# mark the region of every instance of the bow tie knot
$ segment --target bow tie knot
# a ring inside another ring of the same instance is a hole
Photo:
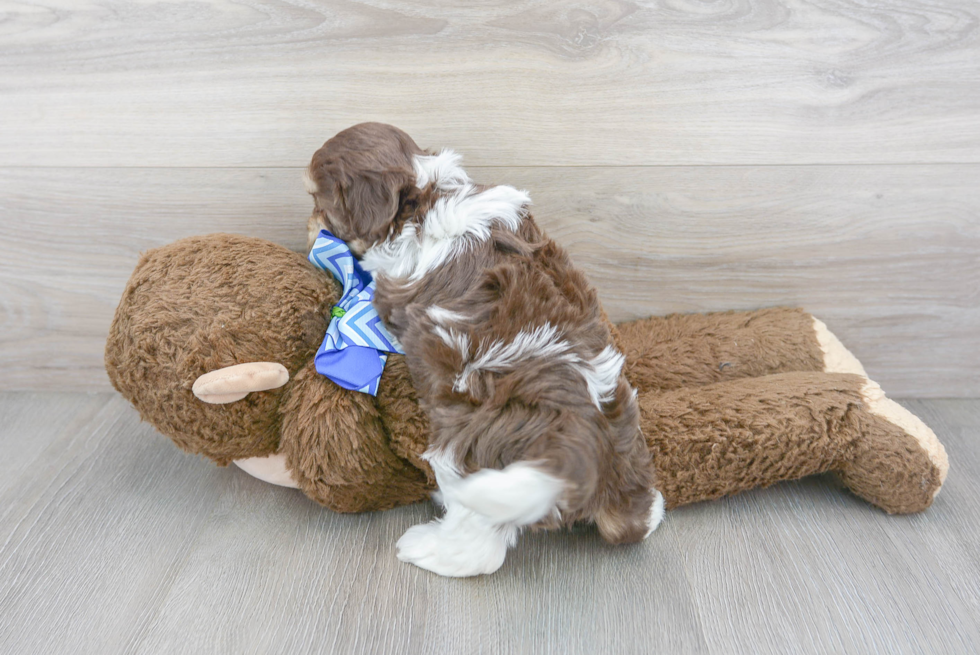
[[[325,230],[321,230],[309,255],[309,261],[316,267],[331,273],[344,286],[341,298],[330,310],[331,318],[326,335],[314,359],[316,370],[344,388],[376,395],[388,352],[404,353],[396,338],[387,330],[372,304],[376,284],[371,275],[360,266],[344,242]]]

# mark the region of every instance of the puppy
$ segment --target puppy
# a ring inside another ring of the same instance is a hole
[[[474,185],[454,152],[426,153],[404,132],[390,125],[364,123],[340,132],[315,153],[306,181],[316,204],[310,220],[311,237],[323,226],[346,241],[376,278],[375,307],[402,345],[423,406],[431,421],[432,440],[425,456],[434,470],[445,514],[441,519],[409,529],[398,543],[398,558],[445,576],[470,576],[497,571],[523,526],[553,528],[581,521],[595,522],[603,538],[612,543],[636,542],[651,534],[663,517],[663,497],[656,491],[651,456],[639,427],[636,395],[621,372],[624,358],[614,347],[612,335],[594,290],[563,249],[545,235],[528,213],[529,195],[511,187]]]

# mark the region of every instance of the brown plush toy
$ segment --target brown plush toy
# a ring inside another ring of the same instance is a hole
[[[218,234],[187,239],[144,253],[126,288],[109,332],[105,362],[112,385],[134,404],[144,418],[184,450],[206,456],[222,466],[232,462],[263,480],[300,489],[310,498],[337,512],[383,510],[423,500],[435,487],[432,472],[421,456],[427,445],[427,420],[418,403],[402,356],[390,355],[376,397],[345,389],[317,373],[312,362],[339,294],[339,285],[296,253],[260,239]],[[948,467],[945,451],[932,431],[916,417],[884,395],[858,362],[821,322],[799,309],[768,309],[755,312],[679,315],[635,321],[618,326],[615,340],[627,359],[626,374],[639,395],[641,420],[668,508],[823,472],[834,471],[852,492],[891,514],[926,510],[942,486]]]

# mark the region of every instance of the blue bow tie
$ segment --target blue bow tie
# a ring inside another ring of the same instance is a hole
[[[326,230],[321,230],[309,255],[309,261],[316,267],[330,272],[344,287],[342,297],[331,310],[331,318],[326,335],[314,359],[316,370],[344,388],[376,395],[388,352],[404,353],[396,338],[389,333],[372,305],[376,285],[370,274],[362,269],[345,243]]]

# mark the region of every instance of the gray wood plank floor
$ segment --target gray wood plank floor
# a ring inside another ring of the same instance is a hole
[[[832,477],[818,477],[676,510],[649,541],[634,547],[607,548],[592,530],[525,536],[497,575],[466,580],[443,579],[394,560],[393,544],[405,528],[433,514],[426,504],[373,515],[337,515],[320,508],[296,492],[265,485],[232,468],[220,469],[182,452],[148,426],[116,394],[0,393],[0,618],[0,653],[561,653],[970,653],[980,646],[980,400],[917,400],[904,403],[933,426],[947,447],[952,465],[948,482],[932,508],[921,516],[887,516],[844,492]]]

